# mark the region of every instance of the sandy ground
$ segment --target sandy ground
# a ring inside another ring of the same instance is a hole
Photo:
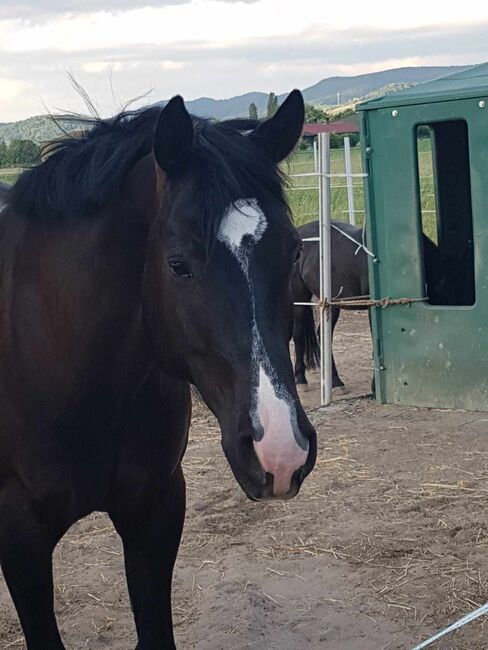
[[[436,630],[488,600],[488,414],[377,406],[367,395],[371,377],[370,347],[366,314],[350,313],[341,315],[335,343],[336,362],[350,394],[340,396],[328,410],[314,410],[318,403],[316,375],[304,400],[319,434],[320,450],[317,466],[295,501],[265,505],[248,502],[234,481],[222,453],[216,423],[202,406],[197,406],[185,463],[189,502],[185,532],[175,573],[174,592],[175,631],[179,649],[218,650],[383,650],[408,649]],[[135,635],[126,591],[120,543],[105,515],[96,513],[76,525],[57,548],[55,560],[56,599],[59,622],[67,649],[134,649]],[[5,585],[0,577],[0,648],[24,648],[22,637]],[[431,648],[478,650],[488,648],[486,616]]]

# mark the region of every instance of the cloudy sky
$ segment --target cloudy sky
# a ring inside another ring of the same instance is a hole
[[[94,100],[102,114],[112,114],[130,99],[152,91],[145,103],[167,98],[178,92],[189,99],[205,96],[224,98],[254,90],[284,92],[294,87],[305,87],[331,75],[352,75],[408,65],[442,65],[478,63],[488,60],[488,6],[478,0],[439,4],[425,0],[360,2],[356,0],[330,3],[323,0],[60,0],[0,0],[0,121],[11,121],[52,110],[84,110],[81,102],[70,86],[67,72],[71,72]]]

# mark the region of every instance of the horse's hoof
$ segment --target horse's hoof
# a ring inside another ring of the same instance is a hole
[[[350,391],[349,390],[346,386],[342,385],[341,386],[333,387],[333,393],[336,395],[345,395],[349,394]]]

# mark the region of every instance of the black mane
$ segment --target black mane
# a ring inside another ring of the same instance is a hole
[[[95,213],[115,198],[132,166],[152,150],[155,130],[161,109],[156,106],[139,111],[123,112],[108,120],[84,118],[87,129],[76,137],[69,135],[51,144],[46,159],[34,167],[23,172],[9,193],[8,201],[14,211],[28,219],[58,220],[70,217],[87,217]],[[277,167],[255,143],[242,133],[254,129],[257,123],[253,120],[233,120],[218,122],[192,117],[194,128],[194,139],[191,171],[196,177],[199,189],[198,200],[203,202],[201,213],[203,230],[211,237],[215,232],[226,208],[236,199],[269,196],[284,202],[284,177]]]
[[[46,146],[47,157],[41,163],[23,172],[11,190],[9,202],[16,212],[29,219],[60,219],[72,215],[89,215],[107,204],[116,194],[133,165],[151,150],[154,132],[160,109],[150,108],[139,112],[123,112],[113,118],[105,120],[88,117],[78,119],[87,127],[81,134],[73,135],[68,134]]]

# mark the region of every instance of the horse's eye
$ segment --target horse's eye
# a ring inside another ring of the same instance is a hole
[[[179,259],[170,259],[168,261],[171,271],[175,276],[183,278],[193,278],[193,274],[188,264],[183,261]]]
[[[294,263],[298,262],[299,258],[300,259],[302,251],[302,246],[300,246],[297,250],[295,254]]]

